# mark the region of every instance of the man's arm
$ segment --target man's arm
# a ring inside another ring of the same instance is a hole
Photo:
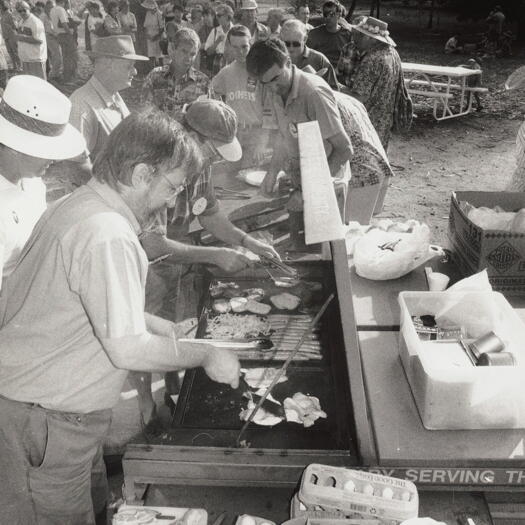
[[[71,252],[65,253],[64,265],[69,269],[69,283],[72,290],[78,293],[96,335],[114,366],[125,370],[148,371],[167,371],[202,366],[211,379],[237,387],[239,372],[239,363],[235,355],[227,351],[220,351],[206,344],[177,343],[175,332],[167,325],[161,325],[152,317],[146,318],[144,312],[142,275],[144,271],[143,252],[124,230],[122,235],[110,240],[102,240],[86,249],[85,243],[78,243]],[[91,221],[95,224],[86,230],[71,233],[77,235],[81,233],[96,235],[101,223],[95,216]],[[157,336],[148,331],[147,325],[162,334]],[[119,228],[119,223],[115,222],[114,227]],[[83,256],[80,260],[80,254],[77,250],[82,252]]]
[[[242,270],[250,264],[250,260],[242,254],[230,248],[209,247],[187,244],[167,238],[166,236],[159,233],[144,233],[141,237],[141,242],[150,260],[167,255],[176,263],[183,263],[190,264],[194,263],[215,265],[228,272],[234,272]]]
[[[335,177],[352,157],[353,153],[353,148],[349,139],[346,133],[342,132],[327,139],[327,142],[331,144],[332,150],[328,158],[328,163],[332,177]]]
[[[228,244],[242,246],[259,255],[270,257],[279,258],[277,253],[272,246],[258,240],[248,234],[234,225],[219,208],[216,212],[209,215],[203,215],[199,216],[199,221],[203,228],[214,235],[218,239]]]
[[[17,33],[17,40],[26,43],[39,45],[43,43],[43,41],[45,40],[34,37],[35,33],[34,28],[27,26],[22,26],[21,29],[22,31],[27,30],[32,34],[30,35],[26,34],[22,32]]]

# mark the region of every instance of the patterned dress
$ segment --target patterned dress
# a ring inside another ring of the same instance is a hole
[[[385,44],[367,51],[356,65],[352,75],[346,80],[351,94],[357,98],[363,103],[385,149],[387,148],[393,123],[395,105],[400,76],[402,74],[400,57],[394,47]]]
[[[192,67],[179,79],[176,79],[172,73],[169,65],[154,68],[148,75],[144,83],[142,91],[142,103],[153,103],[157,108],[166,112],[171,116],[175,118],[179,116],[183,106],[192,102],[202,95],[208,95],[210,88],[210,80],[207,75]]]
[[[381,183],[385,177],[393,176],[393,172],[390,166],[386,153],[362,103],[350,96],[339,93],[335,93],[337,103],[344,128],[352,144],[354,151],[350,164],[352,177],[349,184],[350,187],[360,187],[373,185]]]

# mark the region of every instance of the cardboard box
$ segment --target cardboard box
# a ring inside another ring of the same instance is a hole
[[[492,208],[499,204],[505,211],[517,211],[525,206],[525,193],[501,192],[493,192],[460,191],[452,193],[449,221],[449,239],[454,261],[463,275],[468,276],[478,272],[486,268],[493,289],[500,291],[506,295],[525,295],[525,234],[507,232],[496,230],[484,230],[470,221],[460,208],[460,202],[467,201],[475,207],[485,206]]]
[[[525,428],[525,348],[522,343],[525,325],[501,293],[495,292],[400,292],[399,297],[401,320],[399,343],[399,353],[423,426],[429,430],[501,429]],[[435,343],[433,352],[428,352],[428,343],[418,337],[411,316],[432,315],[457,322],[461,317],[465,322],[458,323],[464,330],[466,335],[473,334],[473,339],[493,330],[505,343],[505,350],[513,354],[516,360],[516,366],[474,366],[467,358],[460,362],[448,353],[440,343]]]

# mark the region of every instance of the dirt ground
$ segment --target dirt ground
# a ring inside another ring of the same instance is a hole
[[[388,153],[396,175],[388,192],[382,216],[400,219],[414,218],[426,222],[432,229],[434,243],[446,246],[450,195],[453,190],[495,191],[504,189],[515,167],[514,150],[516,133],[523,119],[525,92],[503,92],[504,81],[513,70],[525,63],[525,48],[516,44],[511,57],[483,60],[483,85],[489,89],[489,94],[482,96],[483,110],[455,119],[438,122],[433,119],[431,104],[418,98],[414,102],[417,117],[409,133],[392,137]],[[459,24],[452,14],[441,13],[436,18],[434,29],[426,30],[426,16],[415,9],[393,7],[382,10],[381,17],[389,22],[391,34],[398,44],[398,50],[403,61],[441,65],[459,65],[469,59],[467,55],[444,55],[443,49],[446,38],[457,32],[474,41],[483,29],[483,25]],[[138,107],[138,96],[141,83],[137,79],[133,87],[122,93],[131,109]],[[81,50],[78,86],[91,74],[90,61]],[[68,94],[76,87],[60,87]],[[367,14],[358,10],[355,14]]]

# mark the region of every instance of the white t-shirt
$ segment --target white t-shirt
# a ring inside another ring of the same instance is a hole
[[[68,24],[68,16],[66,10],[61,6],[57,5],[51,9],[50,15],[52,23],[58,34],[65,33],[67,32],[65,28],[59,26],[58,22],[62,22],[64,24]]]
[[[212,80],[212,86],[214,93],[223,96],[224,100],[235,112],[239,123],[239,127],[257,125],[262,125],[262,105],[259,85],[257,84],[256,79],[249,76],[245,64],[241,63],[235,61],[221,69],[217,75]]]
[[[0,174],[0,288],[1,290],[2,276],[6,277],[13,271],[21,252],[35,225],[46,208],[46,188],[41,178],[30,178],[22,179],[16,184],[11,183]]]
[[[222,26],[218,26],[213,28],[209,35],[207,39],[204,47],[206,51],[217,41],[219,37],[224,36],[223,40],[216,46],[215,51],[216,54],[224,54],[225,47],[226,41],[226,36]]]
[[[47,58],[47,45],[44,24],[39,18],[32,14],[29,14],[29,17],[19,26],[23,29],[23,33],[27,36],[31,36],[41,41],[40,45],[26,42],[18,41],[18,52],[21,62],[45,62]]]

